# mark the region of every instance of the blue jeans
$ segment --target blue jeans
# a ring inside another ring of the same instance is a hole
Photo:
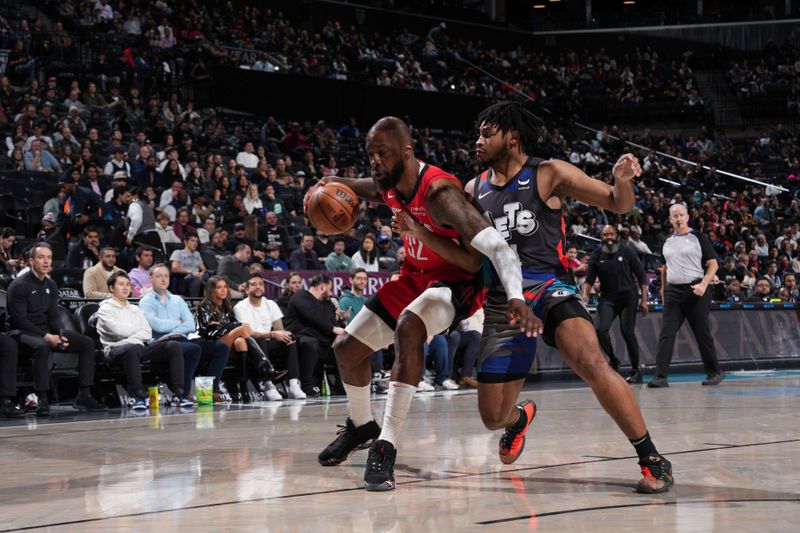
[[[435,369],[434,385],[441,385],[444,380],[448,379],[450,370],[448,362],[448,347],[445,335],[440,334],[434,336],[429,344],[425,342],[425,346],[426,361],[428,357],[433,358]]]
[[[186,385],[186,392],[191,391],[191,384],[197,370],[203,362],[206,374],[214,377],[214,392],[219,391],[219,386],[221,377],[228,360],[229,354],[229,349],[225,344],[219,341],[213,341],[201,339],[195,339],[191,341],[181,341],[180,344],[183,352],[184,362],[184,382]]]

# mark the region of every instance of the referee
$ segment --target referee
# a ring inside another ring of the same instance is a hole
[[[676,335],[684,320],[688,320],[700,350],[707,377],[701,385],[718,385],[725,377],[719,365],[708,321],[711,296],[708,286],[718,270],[718,262],[710,241],[705,234],[692,230],[688,225],[688,214],[684,204],[676,204],[670,207],[669,216],[674,232],[663,245],[664,267],[662,271],[661,297],[664,306],[662,330],[659,337],[657,356],[657,373],[649,383],[648,387],[668,387],[667,377]]]
[[[637,253],[632,247],[620,245],[616,228],[608,224],[601,230],[601,238],[604,244],[601,248],[594,251],[589,260],[588,271],[583,287],[583,300],[588,303],[589,294],[596,278],[600,279],[601,297],[597,310],[598,318],[596,329],[600,345],[609,357],[610,366],[619,372],[620,360],[615,356],[609,332],[614,320],[619,316],[619,327],[626,345],[631,365],[631,372],[626,381],[630,383],[642,383],[638,343],[635,334],[635,326],[637,307],[637,283],[641,290],[642,298],[639,307],[644,317],[648,313],[647,299],[647,278]]]

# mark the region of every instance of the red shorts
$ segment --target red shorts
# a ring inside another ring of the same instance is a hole
[[[469,317],[482,307],[485,300],[486,294],[480,273],[473,275],[455,267],[450,269],[423,271],[402,270],[400,277],[396,280],[388,282],[381,286],[376,294],[365,305],[394,330],[398,318],[403,311],[428,288],[442,286],[450,288],[452,293],[452,302],[456,312],[455,324]]]

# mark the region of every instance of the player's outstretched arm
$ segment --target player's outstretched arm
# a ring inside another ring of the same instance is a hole
[[[641,176],[642,169],[637,158],[631,153],[621,155],[611,171],[615,182],[613,187],[603,181],[589,177],[581,169],[567,162],[556,160],[547,161],[540,166],[539,173],[539,178],[551,184],[551,196],[572,196],[582,202],[619,213],[624,213],[629,211],[634,207],[635,197],[631,181],[635,176]]]
[[[448,262],[470,272],[478,271],[482,263],[482,254],[470,246],[460,244],[452,239],[435,234],[416,221],[407,212],[399,212],[393,219],[393,230],[405,237],[410,237],[418,240]]]
[[[373,180],[369,178],[348,178],[327,176],[322,178],[319,182],[309,189],[304,196],[303,205],[304,212],[307,211],[308,202],[311,196],[318,188],[323,186],[328,183],[334,182],[341,183],[350,187],[357,196],[368,201],[383,203],[383,199]]]
[[[490,259],[505,289],[508,300],[508,316],[511,323],[519,322],[521,331],[525,332],[530,336],[536,336],[543,331],[542,323],[534,314],[525,302],[522,292],[522,282],[521,265],[518,257],[495,228],[467,200],[462,190],[450,182],[441,179],[441,183],[434,182],[429,190],[426,200],[426,205],[433,220],[437,225],[454,228],[461,236],[463,241],[469,243],[474,248]]]

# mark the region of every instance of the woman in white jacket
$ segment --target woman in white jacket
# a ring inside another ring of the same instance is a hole
[[[147,392],[142,382],[141,367],[142,361],[157,365],[168,365],[170,369],[171,386],[175,396],[174,403],[183,407],[192,407],[194,402],[186,396],[187,388],[183,382],[183,356],[180,344],[174,341],[167,340],[147,346],[152,338],[152,330],[142,311],[127,300],[131,292],[131,285],[129,277],[123,270],[110,275],[108,285],[112,297],[102,302],[96,315],[97,319],[96,325],[105,354],[110,361],[122,361],[128,382],[128,391],[135,399],[134,410],[147,410]]]

